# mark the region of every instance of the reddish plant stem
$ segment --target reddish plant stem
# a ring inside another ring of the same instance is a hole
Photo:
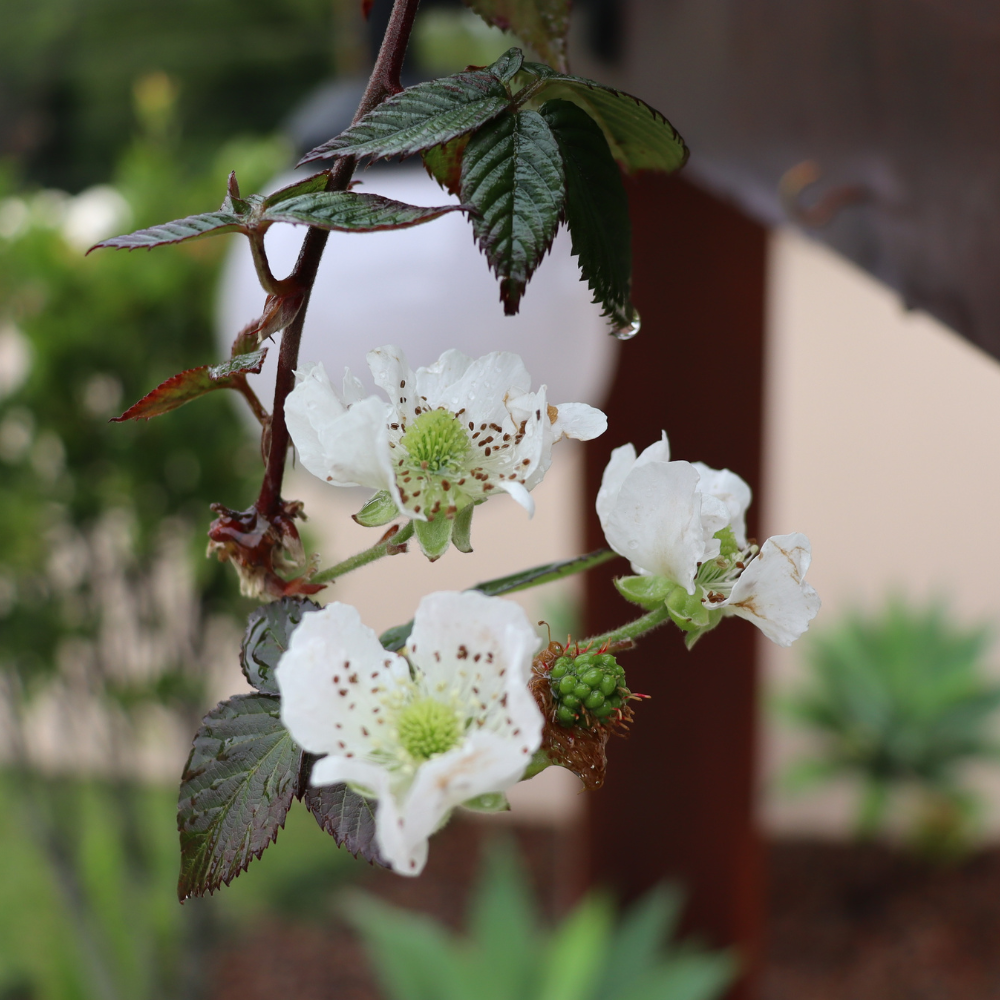
[[[309,299],[328,236],[325,230],[310,228],[305,237],[294,269],[288,280],[289,285],[304,291],[304,299],[296,318],[283,332],[280,345],[271,428],[271,443],[261,490],[255,505],[260,513],[269,518],[278,513],[281,502],[281,491],[289,439],[284,413],[284,402],[294,386],[294,370],[296,366],[304,321]],[[392,12],[374,68],[353,120],[358,120],[387,98],[401,91],[400,74],[419,0],[395,0]],[[326,186],[327,191],[345,190],[349,185],[356,163],[352,157],[343,157],[330,171]]]

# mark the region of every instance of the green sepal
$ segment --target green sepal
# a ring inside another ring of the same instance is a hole
[[[377,527],[386,524],[401,515],[390,493],[386,489],[374,494],[352,518],[360,525],[367,527]]]
[[[530,762],[523,775],[521,780],[527,780],[533,777],[550,766],[554,766],[556,762],[553,761],[545,750],[539,749],[533,755]]]
[[[433,521],[413,521],[416,536],[422,551],[431,561],[435,561],[446,552],[451,541],[452,530],[454,521],[440,513]]]
[[[660,607],[674,591],[678,587],[675,582],[663,577],[655,576],[628,576],[614,579],[614,586],[624,598],[649,610],[654,610]]]
[[[505,794],[501,792],[485,793],[462,803],[463,808],[473,811],[487,813],[509,812],[511,808],[510,804]]]
[[[715,533],[713,537],[720,541],[720,555],[725,558],[728,559],[735,555],[741,550],[731,526],[726,526]]]
[[[697,587],[694,594],[690,594],[681,586],[675,585],[666,600],[667,607],[673,621],[685,632],[695,631],[706,628],[710,623],[710,613],[701,601],[705,594],[701,587]]]
[[[722,611],[717,610],[708,612],[709,623],[706,626],[688,631],[685,637],[685,645],[688,650],[692,649],[696,643],[703,635],[712,630],[717,626],[724,616]]]
[[[469,503],[454,516],[452,532],[452,542],[459,551],[466,553],[472,553],[471,538],[471,527],[473,514],[475,507],[475,503]]]

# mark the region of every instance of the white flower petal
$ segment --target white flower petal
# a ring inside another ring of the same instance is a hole
[[[757,556],[738,579],[727,601],[718,606],[757,625],[766,636],[778,645],[788,646],[804,632],[821,607],[817,592],[803,579],[811,561],[811,548],[808,538],[800,532],[772,537],[766,540]]]
[[[387,423],[389,411],[385,403],[373,395],[346,408],[334,391],[321,364],[303,370],[298,383],[286,399],[285,413],[290,435],[304,467],[319,478],[338,486],[364,485],[376,489],[394,488],[388,444]]]
[[[732,528],[738,544],[743,548],[747,543],[745,514],[752,500],[752,492],[749,486],[741,477],[727,469],[715,470],[699,462],[692,464],[699,471],[701,478],[699,487],[703,494],[710,495],[722,501],[728,509],[729,513],[728,523]]]
[[[422,765],[399,813],[381,818],[382,800],[376,815],[380,849],[399,874],[419,875],[427,852],[427,841],[450,811],[466,800],[488,793],[505,791],[520,779],[530,761],[533,750],[489,731],[479,730],[471,733],[460,747]]]
[[[343,382],[342,395],[344,403],[348,405],[358,402],[366,397],[367,393],[363,384],[357,377],[352,374],[349,368],[345,367]]]
[[[596,502],[596,508],[603,528],[606,519],[613,509],[621,487],[636,461],[636,454],[634,446],[630,443],[614,449],[602,475],[602,480]]]
[[[535,502],[527,488],[517,481],[508,480],[499,482],[500,489],[506,492],[527,511],[529,518],[533,517],[535,510]]]
[[[333,388],[322,364],[304,364],[295,372],[297,384],[286,400],[286,421],[301,462],[310,471],[325,466],[326,461],[316,428],[312,421],[312,415],[325,414],[327,420],[335,420],[348,410]]]
[[[636,460],[636,464],[640,466],[650,462],[670,462],[670,446],[666,431],[661,431],[661,439],[655,442],[642,451]]]
[[[527,688],[533,656],[541,642],[520,605],[500,598],[489,597],[474,591],[440,592],[425,596],[418,607],[408,647],[411,660],[423,674],[425,686],[433,696],[456,691],[470,716],[477,716],[485,728],[500,734],[507,733],[512,740],[536,750],[541,738],[542,716]]]
[[[584,441],[589,441],[601,435],[607,430],[608,422],[606,415],[601,410],[583,403],[573,402],[560,404],[556,409],[556,418],[553,424],[553,436],[555,443],[565,436]]]
[[[372,738],[384,724],[380,721],[385,693],[409,678],[409,667],[402,657],[383,649],[374,632],[363,624],[356,608],[335,601],[319,611],[306,614],[292,633],[289,647],[281,657],[276,670],[276,678],[281,694],[281,719],[297,743],[309,752],[361,756],[370,751]]]
[[[649,461],[641,465],[637,462],[625,478],[612,507],[601,519],[607,541],[614,550],[630,560],[635,571],[665,577],[675,581],[694,594],[694,581],[699,562],[704,560],[706,548],[702,520],[702,498],[698,488],[699,473],[690,463]]]

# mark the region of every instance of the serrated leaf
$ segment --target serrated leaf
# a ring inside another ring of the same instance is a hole
[[[239,379],[250,373],[256,374],[261,371],[267,351],[267,347],[247,354],[239,355],[219,365],[202,366],[179,373],[166,380],[118,417],[112,418],[113,422],[140,419],[148,419],[168,412],[190,401],[216,389],[237,387]]]
[[[282,222],[308,225],[329,230],[364,232],[406,228],[432,220],[452,211],[463,210],[461,205],[429,207],[414,206],[377,195],[350,191],[319,192],[294,196],[265,211],[263,220],[267,222]]]
[[[584,110],[567,100],[552,100],[543,105],[540,111],[555,135],[563,158],[566,177],[566,218],[572,240],[572,253],[578,256],[581,272],[606,315],[619,327],[630,323],[635,316],[631,301],[631,232],[628,201],[619,170],[599,126]]]
[[[407,156],[444,143],[474,130],[501,113],[510,101],[506,85],[490,67],[471,70],[419,84],[387,99],[356,123],[337,136],[308,153],[299,163],[304,163],[330,156],[380,157]]]
[[[467,134],[444,144],[433,147],[421,153],[425,168],[441,187],[457,197],[460,193],[462,160],[469,138]]]
[[[301,753],[279,720],[279,700],[262,694],[239,695],[219,704],[204,718],[182,777],[178,805],[181,859],[178,893],[180,900],[210,893],[235,877],[275,839],[296,791]]]
[[[357,857],[362,857],[372,863],[389,867],[379,853],[375,838],[375,804],[343,783],[329,786],[309,787],[302,799],[322,830],[333,837],[335,841]]]
[[[247,232],[247,217],[228,212],[220,211],[194,215],[105,240],[94,245],[87,253],[99,248],[150,249],[154,247],[178,243],[203,237],[235,232]]]
[[[464,0],[467,6],[477,13],[487,24],[515,34],[529,46],[544,60],[563,72],[567,71],[566,50],[566,40],[569,28],[570,0]]]
[[[565,178],[562,158],[554,135],[543,117],[534,110],[506,114],[484,126],[470,138],[462,163],[461,196],[463,202],[477,211],[472,220],[474,233],[490,265],[500,280],[500,293],[507,315],[516,314],[525,286],[551,245],[562,214],[565,197]]]
[[[325,190],[330,175],[324,171],[293,183],[265,197],[263,201],[263,209],[267,209],[291,198],[316,192],[321,192]]]
[[[261,693],[272,695],[280,694],[273,674],[279,659],[288,647],[292,631],[301,621],[305,614],[320,610],[319,605],[307,599],[287,596],[255,609],[249,616],[241,646],[240,657],[241,668],[248,682]]]
[[[628,172],[649,170],[671,173],[685,164],[689,152],[680,135],[663,115],[636,97],[584,78],[553,73],[549,68],[529,63],[521,67],[540,78],[542,84],[533,99],[536,105],[556,99],[568,100],[587,112],[601,128],[613,156]]]

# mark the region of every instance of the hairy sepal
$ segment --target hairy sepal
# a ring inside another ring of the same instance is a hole
[[[352,518],[358,524],[365,527],[379,527],[399,517],[401,513],[391,495],[387,490],[382,490],[375,493]]]
[[[662,577],[650,576],[628,576],[614,579],[614,584],[619,593],[627,600],[649,610],[654,610],[663,605],[674,590],[678,589],[675,583]]]

